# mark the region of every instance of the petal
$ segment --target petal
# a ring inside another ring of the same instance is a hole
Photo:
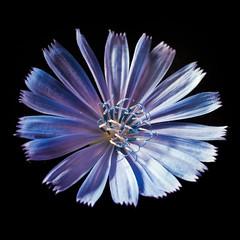
[[[37,95],[39,95],[50,99],[56,102],[68,107],[77,111],[83,112],[95,119],[99,119],[100,117],[92,109],[78,98],[70,91],[59,81],[57,80],[47,73],[37,68],[34,68],[28,76],[25,83],[31,91]]]
[[[175,149],[189,155],[202,162],[210,162],[215,161],[215,157],[217,154],[217,148],[214,146],[206,142],[187,139],[181,138],[180,137],[168,136],[160,134],[154,134],[151,140],[151,142],[158,143]]]
[[[46,114],[73,118],[78,119],[82,119],[88,121],[95,122],[97,121],[91,118],[87,115],[63,105],[45,97],[35,94],[31,92],[22,90],[21,92],[19,101],[29,107],[39,112]]]
[[[165,168],[173,174],[178,177],[188,181],[196,181],[196,180],[200,174],[199,172],[201,172],[207,169],[207,167],[199,161],[190,155],[180,151],[166,144],[167,145],[162,144],[161,142],[157,143],[150,141],[142,148],[141,147],[141,151],[149,155],[156,160]]]
[[[160,134],[179,137],[188,139],[199,140],[222,140],[226,139],[224,137],[226,133],[226,126],[219,126],[221,127],[203,125],[199,124],[183,122],[167,122],[165,123],[155,123],[151,125],[152,127],[152,131]]]
[[[152,93],[154,89],[159,83],[162,79],[163,77],[170,67],[175,55],[175,50],[172,49],[163,42],[162,42],[154,48],[149,55],[146,63],[144,67],[144,69],[132,98],[138,102],[140,101],[142,102]]]
[[[108,177],[110,169],[111,163],[111,158],[114,147],[109,145],[105,152],[93,168],[86,179],[85,180],[79,190],[77,196],[77,201],[81,202],[82,203],[87,203],[92,206],[94,205],[101,195],[105,187]]]
[[[41,115],[39,116],[29,116],[20,118],[18,127],[21,128],[17,130],[16,136],[31,139],[46,138],[50,138],[64,135],[77,134],[97,133],[100,131],[97,124],[93,124],[89,122],[81,120],[66,118],[51,116],[47,116]]]
[[[133,164],[138,165],[140,165],[142,168],[147,174],[151,180],[154,185],[155,185],[156,191],[161,190],[160,192],[160,196],[164,196],[167,195],[163,193],[167,192],[165,193],[170,193],[176,191],[181,185],[174,175],[171,173],[160,164],[155,159],[150,156],[143,146],[140,151],[137,154],[137,158],[134,162]]]
[[[128,156],[127,158],[133,170],[136,177],[139,189],[139,194],[144,195],[142,196],[156,197],[154,198],[166,196],[166,193],[162,190],[154,183],[156,182],[152,180],[152,175],[151,177],[141,164],[137,161],[132,160],[131,156]]]
[[[73,57],[68,51],[61,46],[58,42],[54,41],[54,44],[49,45],[49,50],[44,49],[44,56],[48,64],[53,71],[68,89],[78,97],[82,101],[87,104],[89,104],[91,108],[100,114],[100,112],[97,104],[101,101],[100,100],[96,91],[88,77],[77,61]]]
[[[91,133],[92,134],[88,133],[87,134],[69,135],[61,136],[52,138],[38,139],[30,141],[24,144],[23,145],[24,148],[28,157],[28,160],[47,160],[59,157],[72,152],[81,148],[91,143],[93,143],[99,141],[104,140],[104,138],[103,134]]]
[[[90,47],[84,36],[81,34],[79,29],[76,29],[77,37],[77,42],[81,52],[84,58],[87,63],[90,70],[93,76],[97,86],[99,90],[103,100],[105,102],[109,99],[110,99],[108,90],[104,76],[102,70],[96,57],[94,53]]]
[[[168,105],[168,106],[176,102],[184,97],[194,89],[199,83],[205,75],[199,68],[195,70],[196,66],[196,62],[189,64],[173,74],[165,80],[158,86],[156,88],[149,97],[144,103],[145,107],[149,109],[149,111],[155,108],[161,108],[164,106]]]
[[[205,93],[200,93],[187,98],[180,101],[176,103],[171,106],[167,106],[164,108],[156,108],[151,111],[150,110],[151,119],[151,123],[162,122],[177,120],[190,118],[206,114],[215,110],[221,106],[221,102],[219,100],[219,94],[215,92],[203,92]]]
[[[105,48],[104,65],[105,69],[105,73],[106,79],[110,94],[114,93],[114,104],[116,104],[119,100],[124,98],[126,93],[127,87],[126,80],[127,82],[127,77],[129,70],[129,53],[127,39],[125,34],[116,34],[113,32],[109,31],[109,33]]]
[[[111,193],[112,198],[115,203],[119,203],[121,204],[125,203],[126,205],[131,204],[137,205],[139,192],[138,187],[137,181],[133,171],[127,160],[115,151],[114,151],[111,162],[111,166],[109,176],[109,181]]]
[[[54,168],[50,171],[43,181],[43,183],[49,184],[54,187],[53,190],[57,193],[65,190],[81,179],[97,162],[105,152],[107,146],[106,142],[100,142],[102,143],[95,144],[79,151],[71,155],[61,162]]]
[[[153,39],[145,35],[144,33],[141,38],[139,40],[136,46],[133,57],[128,76],[126,83],[127,89],[126,97],[128,98],[132,98],[132,97],[140,79],[142,73],[148,57],[151,45],[152,40]]]

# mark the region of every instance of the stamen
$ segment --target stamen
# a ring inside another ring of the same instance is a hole
[[[141,150],[139,149],[143,146],[152,138],[152,127],[150,123],[150,115],[145,108],[141,103],[137,103],[131,106],[131,103],[135,102],[135,100],[129,98],[125,98],[117,102],[118,103],[114,106],[111,105],[113,98],[103,103],[98,104],[102,105],[103,113],[103,118],[98,120],[99,127],[104,133],[108,134],[109,142],[115,146],[118,153],[120,153],[123,157],[122,159],[130,154],[136,156],[136,162],[137,160],[137,152]],[[143,128],[143,124],[147,129]],[[124,107],[128,105],[130,107]]]

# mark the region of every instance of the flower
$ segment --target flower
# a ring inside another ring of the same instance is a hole
[[[139,194],[151,197],[162,197],[181,188],[179,178],[189,181],[196,181],[202,172],[208,168],[202,162],[214,162],[217,154],[216,147],[205,141],[214,140],[223,140],[226,132],[226,127],[209,126],[177,120],[187,119],[212,112],[221,106],[218,92],[205,92],[184,98],[189,93],[196,87],[205,75],[195,62],[189,64],[177,71],[161,82],[173,61],[176,52],[163,42],[150,51],[152,38],[143,34],[137,43],[131,64],[129,58],[129,52],[126,34],[116,34],[110,30],[106,43],[104,59],[104,75],[96,57],[83,35],[77,30],[77,42],[81,52],[88,65],[96,85],[97,90],[82,68],[69,52],[56,41],[42,51],[49,66],[60,81],[44,71],[37,68],[32,69],[25,82],[30,91],[21,91],[20,102],[45,115],[27,116],[20,118],[17,131],[14,135],[31,140],[23,145],[28,160],[37,161],[52,159],[72,153],[48,173],[43,182],[51,186],[56,193],[66,190],[90,172],[81,186],[77,194],[77,201],[93,206],[102,194],[108,179],[112,198],[115,203],[137,205]]]

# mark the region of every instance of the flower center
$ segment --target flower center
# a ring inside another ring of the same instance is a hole
[[[112,104],[112,98],[104,103],[100,103],[102,106],[103,116],[104,117],[98,120],[99,128],[106,134],[109,139],[110,143],[116,146],[116,150],[121,153],[125,156],[131,153],[137,153],[143,145],[152,138],[152,128],[150,122],[150,115],[145,108],[140,102],[136,103],[133,99],[126,98],[121,100],[115,105]]]

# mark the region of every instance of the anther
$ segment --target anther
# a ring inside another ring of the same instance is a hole
[[[117,152],[121,153],[125,157],[130,154],[137,156],[137,153],[143,145],[152,138],[152,130],[150,122],[150,116],[149,114],[141,103],[136,104],[131,106],[131,103],[135,102],[134,100],[129,98],[125,98],[117,102],[116,106],[111,106],[113,98],[103,103],[98,104],[102,105],[103,113],[103,119],[98,120],[99,127],[103,132],[108,133],[109,141],[112,144],[116,147]],[[149,126],[149,130],[146,130],[140,126],[144,125],[143,124]]]

